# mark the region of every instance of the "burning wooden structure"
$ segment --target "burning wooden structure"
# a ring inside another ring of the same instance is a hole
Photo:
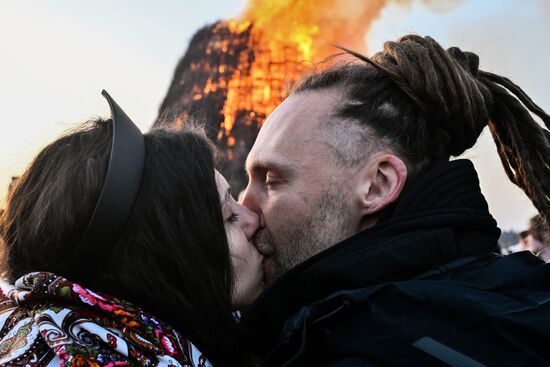
[[[205,123],[209,137],[216,142],[222,157],[222,172],[237,193],[246,186],[244,162],[261,125],[267,116],[284,98],[284,83],[290,77],[298,75],[304,67],[301,63],[297,62],[298,56],[291,47],[286,47],[283,60],[276,60],[268,50],[262,50],[252,32],[252,24],[247,24],[238,29],[235,23],[220,22],[199,30],[192,39],[187,52],[178,64],[173,81],[161,106],[158,123],[183,124],[190,118]]]

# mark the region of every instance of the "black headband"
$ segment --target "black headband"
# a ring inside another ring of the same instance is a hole
[[[112,136],[112,146],[106,175],[101,192],[92,215],[69,264],[71,271],[71,279],[79,281],[88,281],[94,277],[110,253],[128,219],[140,186],[145,156],[144,138],[140,130],[104,89],[101,94],[107,99],[111,110],[113,131]]]

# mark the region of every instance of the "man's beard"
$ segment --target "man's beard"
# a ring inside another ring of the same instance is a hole
[[[345,194],[338,190],[336,185],[332,185],[323,191],[318,201],[309,208],[309,216],[302,218],[287,218],[287,222],[277,230],[277,233],[268,233],[266,229],[262,229],[255,234],[254,243],[260,252],[266,256],[266,262],[272,262],[271,264],[264,266],[265,276],[265,282],[268,284],[295,266],[333,245],[338,243],[354,234],[351,221],[351,212],[347,205]]]

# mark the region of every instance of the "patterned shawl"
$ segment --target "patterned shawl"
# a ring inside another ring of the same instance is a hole
[[[76,366],[80,367],[151,366],[189,366],[206,367],[211,365],[206,359],[191,343],[175,330],[146,312],[128,302],[115,298],[95,293],[52,273],[37,272],[24,275],[12,285],[5,282],[0,283],[3,294],[0,299],[0,366]]]

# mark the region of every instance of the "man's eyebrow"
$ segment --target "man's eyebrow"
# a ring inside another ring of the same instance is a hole
[[[246,169],[248,175],[248,171],[255,172],[260,171],[275,170],[283,172],[287,172],[292,170],[292,166],[287,164],[282,163],[273,161],[265,161],[256,160],[252,161],[247,161],[246,163],[247,171]]]

